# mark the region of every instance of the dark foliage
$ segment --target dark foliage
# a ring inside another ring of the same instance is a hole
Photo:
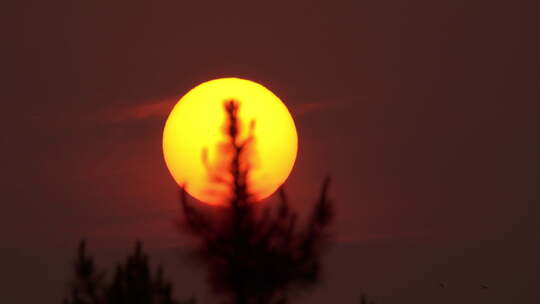
[[[86,242],[83,240],[79,243],[77,259],[74,264],[75,278],[71,285],[71,290],[70,299],[65,299],[63,303],[66,304],[87,304],[101,303],[102,293],[104,287],[103,283],[104,273],[97,271],[93,258],[86,255]]]
[[[74,264],[75,272],[75,277],[70,286],[70,296],[64,300],[63,304],[183,304],[194,304],[195,300],[190,300],[183,302],[173,300],[172,295],[172,284],[163,278],[163,268],[159,265],[154,275],[150,269],[148,256],[143,252],[141,243],[137,242],[134,252],[126,258],[124,262],[117,265],[113,279],[109,282],[105,282],[105,272],[97,271],[93,258],[86,254],[86,244],[84,240],[80,242],[78,253],[78,257]]]
[[[225,105],[228,121],[224,129],[228,137],[228,148],[221,151],[232,151],[228,172],[208,172],[213,181],[227,183],[232,194],[227,206],[211,214],[196,208],[188,202],[185,190],[181,188],[181,201],[184,216],[180,222],[180,228],[194,237],[198,245],[195,256],[206,268],[211,286],[216,293],[225,295],[229,303],[246,304],[287,303],[291,293],[299,291],[315,285],[320,278],[321,262],[321,254],[329,239],[328,229],[332,216],[331,203],[327,196],[330,179],[324,181],[319,198],[315,205],[311,215],[305,224],[299,227],[297,213],[291,210],[288,198],[284,190],[280,189],[280,205],[274,209],[262,209],[253,203],[253,196],[250,192],[249,177],[250,164],[245,155],[254,141],[253,134],[254,122],[250,124],[250,135],[242,141],[239,136],[240,124],[237,114],[239,106],[236,101],[227,101]]]
[[[362,296],[361,294],[360,304],[375,304],[375,301],[371,300],[366,296],[368,295],[363,294]]]

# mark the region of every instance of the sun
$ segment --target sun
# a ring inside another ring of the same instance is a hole
[[[209,164],[215,168],[219,167],[225,157],[220,145],[228,140],[223,130],[226,122],[226,114],[224,110],[224,103],[230,100],[236,101],[239,106],[238,115],[241,126],[239,135],[240,139],[249,137],[250,124],[253,124],[252,133],[254,140],[249,155],[251,168],[248,179],[256,202],[269,196],[283,184],[291,172],[297,155],[298,139],[294,121],[286,106],[278,97],[265,87],[253,81],[237,78],[221,78],[202,83],[189,91],[179,100],[172,110],[165,124],[163,135],[163,151],[166,164],[177,184],[184,186],[189,194],[202,202],[215,205],[223,204],[230,198],[229,187],[214,180],[209,172]]]

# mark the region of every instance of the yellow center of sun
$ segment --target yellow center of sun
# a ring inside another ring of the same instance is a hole
[[[244,153],[250,167],[248,179],[250,190],[255,200],[261,200],[271,195],[289,176],[296,158],[298,141],[295,125],[292,117],[283,102],[264,86],[248,80],[236,78],[221,78],[202,83],[191,90],[179,100],[171,112],[166,122],[163,137],[163,147],[164,157],[168,168],[177,183],[181,186],[185,185],[188,193],[200,201],[215,205],[224,204],[230,197],[230,186],[215,179],[217,170],[220,174],[227,173],[230,156],[224,147],[229,140],[226,133],[227,116],[223,106],[226,101],[235,100],[239,106],[238,113],[240,130],[239,139],[244,140],[250,136],[250,123],[254,121],[253,140],[248,153]]]

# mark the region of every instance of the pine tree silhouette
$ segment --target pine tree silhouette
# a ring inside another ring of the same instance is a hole
[[[71,284],[71,299],[65,299],[63,304],[89,304],[100,303],[101,299],[101,292],[103,288],[103,281],[105,273],[97,271],[93,258],[86,254],[86,240],[81,240],[79,244],[77,258],[74,264],[75,278]]]
[[[71,284],[71,290],[69,298],[64,299],[64,304],[195,304],[195,300],[191,299],[183,302],[177,301],[172,298],[172,285],[170,281],[164,279],[162,265],[158,266],[156,273],[152,275],[149,264],[149,257],[142,251],[142,242],[137,242],[133,253],[126,258],[125,262],[117,265],[114,277],[111,282],[105,282],[105,272],[100,272],[96,270],[95,263],[92,257],[86,255],[86,243],[83,239],[80,243],[78,251],[78,257],[74,264],[75,272],[75,278]]]
[[[366,296],[368,295],[363,294],[361,295],[360,304],[376,304],[375,301],[371,300],[370,301],[368,297]]]
[[[327,195],[330,181],[327,177],[323,183],[319,199],[315,205],[311,215],[303,227],[298,228],[298,214],[291,210],[288,198],[284,190],[280,189],[280,205],[274,209],[265,208],[261,210],[254,204],[249,182],[250,164],[245,155],[254,141],[253,135],[254,121],[250,125],[250,131],[246,139],[241,140],[239,135],[241,126],[237,115],[240,104],[233,100],[225,102],[225,109],[228,119],[225,127],[229,148],[223,151],[232,151],[228,172],[209,172],[212,180],[228,184],[232,194],[227,206],[211,214],[207,214],[191,205],[182,186],[180,198],[183,210],[183,216],[179,226],[182,232],[186,232],[196,239],[198,246],[195,252],[197,258],[206,268],[211,286],[214,292],[225,296],[230,304],[252,304],[288,303],[289,297],[297,292],[315,285],[319,281],[321,266],[321,255],[329,240],[328,230],[332,217],[332,205]]]

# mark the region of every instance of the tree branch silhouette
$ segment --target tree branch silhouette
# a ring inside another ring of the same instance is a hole
[[[198,242],[194,254],[199,262],[206,267],[210,284],[214,292],[225,296],[230,304],[252,304],[287,303],[292,294],[313,286],[319,281],[321,270],[321,256],[330,239],[329,229],[332,218],[332,203],[328,196],[330,178],[324,179],[319,198],[303,228],[298,226],[298,213],[291,209],[288,197],[283,188],[279,189],[280,201],[277,208],[256,208],[253,195],[250,191],[249,175],[251,168],[246,152],[254,142],[253,131],[255,123],[251,121],[248,136],[244,139],[240,139],[241,122],[238,116],[239,102],[230,99],[223,104],[227,115],[227,121],[224,129],[228,140],[223,151],[232,151],[228,172],[208,172],[212,180],[228,184],[231,194],[226,206],[211,214],[206,213],[192,205],[188,200],[184,185],[180,190],[180,199],[183,215],[179,223],[180,231],[192,236]],[[207,161],[203,151],[203,163]]]
[[[75,276],[70,285],[70,296],[64,299],[63,304],[196,304],[193,298],[186,301],[178,301],[173,299],[172,294],[172,283],[164,279],[163,268],[160,264],[153,275],[149,265],[149,256],[142,251],[142,242],[137,242],[133,253],[127,257],[125,261],[117,265],[114,276],[110,282],[105,282],[105,272],[96,270],[94,259],[86,254],[86,243],[83,239],[79,245],[77,259],[74,264]]]

